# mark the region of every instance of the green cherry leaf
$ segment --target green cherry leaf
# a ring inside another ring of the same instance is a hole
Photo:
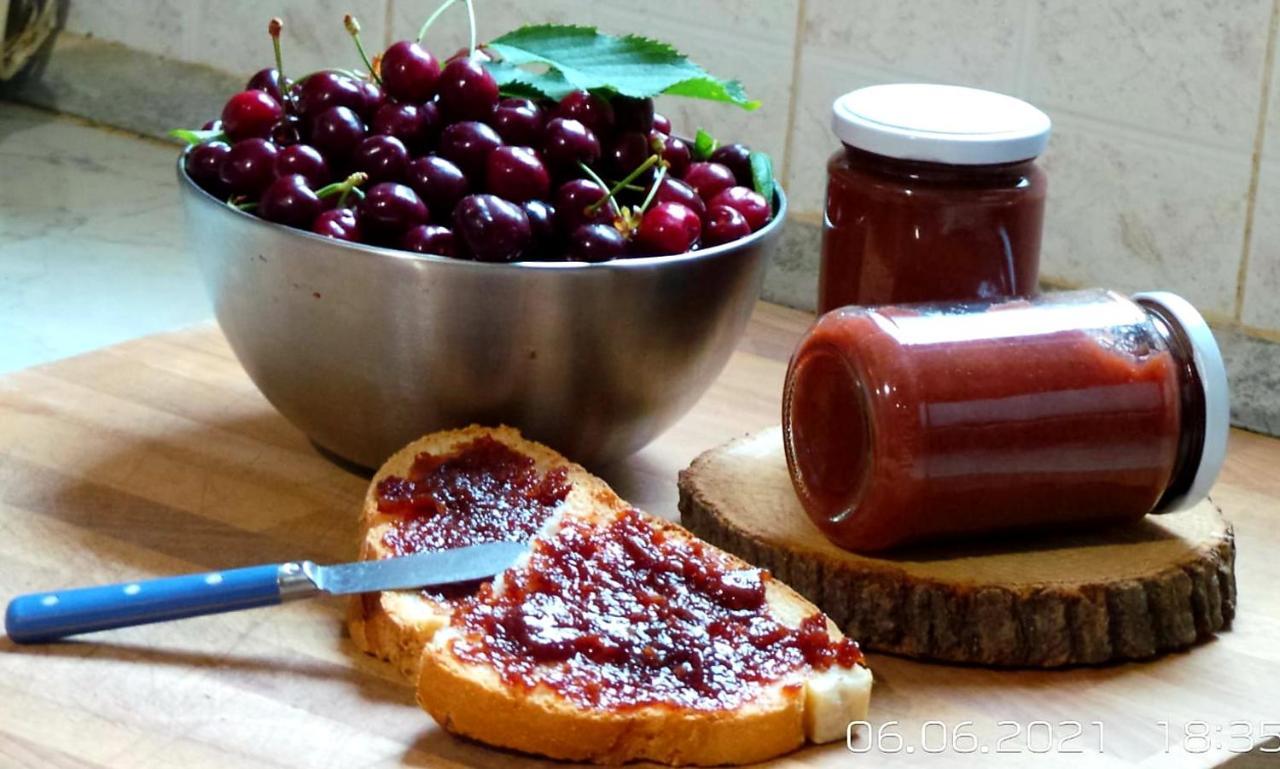
[[[775,182],[771,157],[766,153],[758,151],[752,151],[749,157],[755,191],[762,195],[769,204],[771,213],[774,209],[774,200]]]

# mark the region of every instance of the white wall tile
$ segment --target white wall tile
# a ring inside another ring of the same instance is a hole
[[[1280,63],[1275,63],[1271,75],[1268,115],[1266,121],[1254,208],[1247,266],[1243,281],[1243,302],[1241,308],[1241,322],[1250,327],[1280,333],[1280,78],[1276,77],[1280,69]]]
[[[1178,292],[1216,320],[1229,319],[1233,314],[1252,160],[1247,150],[1233,152],[1158,138],[1056,115],[1055,132],[1043,163],[1050,180],[1045,239],[1042,251],[1042,277],[1051,281],[1129,291],[1161,289]]]

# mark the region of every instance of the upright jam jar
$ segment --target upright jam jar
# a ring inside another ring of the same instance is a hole
[[[898,84],[867,87],[845,94],[833,102],[833,130],[844,145],[829,158],[818,301],[821,313],[842,306],[957,300],[986,300],[1010,296],[1029,296],[1036,293],[1047,179],[1035,161],[1047,145],[1051,124],[1046,114],[1017,98],[970,88],[923,84]]]
[[[987,303],[948,303],[838,309],[821,317],[802,340],[789,365],[783,397],[784,446],[793,484],[807,513],[832,541],[848,549],[873,552],[912,542],[1012,529],[1091,526],[1132,521],[1151,513],[1184,509],[1204,498],[1222,466],[1228,428],[1227,382],[1220,352],[1204,320],[1188,302],[1167,292],[1128,296],[1092,289]]]

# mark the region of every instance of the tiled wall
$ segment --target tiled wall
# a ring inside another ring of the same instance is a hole
[[[1042,272],[1050,282],[1063,285],[1104,285],[1123,290],[1162,288],[1183,292],[1219,324],[1236,326],[1255,336],[1280,339],[1280,104],[1273,52],[1277,16],[1274,0],[1088,0],[919,0],[895,4],[876,0],[689,0],[654,3],[614,0],[477,0],[482,39],[534,20],[587,23],[615,32],[636,32],[671,41],[714,73],[739,77],[766,106],[752,115],[724,106],[673,100],[660,107],[684,127],[703,125],[773,152],[790,194],[797,226],[819,223],[825,159],[835,144],[828,130],[829,103],[840,92],[875,82],[922,80],[981,86],[1022,96],[1049,112],[1056,126],[1045,162],[1052,185]],[[295,71],[357,61],[340,24],[343,11],[357,12],[373,45],[412,35],[436,3],[405,0],[278,0],[274,2],[141,0],[127,4],[72,0],[67,31],[123,42],[131,47],[243,74],[270,62],[270,48],[262,27],[273,12],[285,17],[287,66]],[[427,37],[433,49],[449,52],[465,41],[465,15],[458,6]]]

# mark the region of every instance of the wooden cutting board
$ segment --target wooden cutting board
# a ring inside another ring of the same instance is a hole
[[[201,327],[135,341],[0,379],[0,598],[40,589],[300,558],[340,560],[354,556],[355,516],[366,481],[327,462],[265,402],[242,372],[216,328]],[[554,765],[453,739],[436,728],[389,669],[354,654],[343,634],[341,601],[316,601],[101,634],[59,645],[20,648],[0,638],[0,767],[432,767],[526,767]],[[868,755],[851,755],[842,744],[802,751],[777,762],[779,766],[1057,766],[1216,766],[1227,762],[1231,721],[1244,721],[1254,742],[1280,718],[1280,642],[1280,441],[1236,432],[1215,498],[1232,519],[1238,541],[1238,610],[1231,631],[1191,650],[1148,662],[1054,671],[1005,671],[929,664],[878,654],[868,656],[877,679],[871,717],[884,739],[854,744]],[[809,317],[763,304],[726,372],[687,418],[643,452],[601,472],[631,503],[675,519],[676,477],[701,451],[776,423],[785,359]],[[1201,722],[1222,747],[1189,754],[1181,738],[1187,722]],[[1041,753],[1048,740],[1081,753]],[[976,735],[972,754],[968,740],[951,741],[957,731]]]

